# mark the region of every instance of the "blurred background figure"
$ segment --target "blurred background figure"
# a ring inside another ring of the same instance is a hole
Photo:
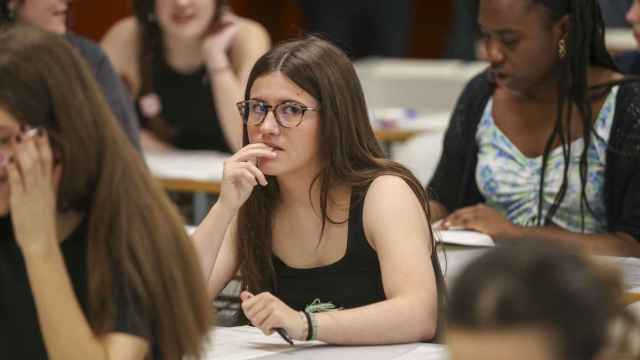
[[[213,150],[223,152],[232,152],[240,147],[242,140],[241,122],[235,104],[243,95],[245,82],[256,59],[268,49],[270,44],[269,36],[265,29],[254,21],[238,16],[231,12],[225,0],[197,0],[187,1],[165,0],[134,0],[134,15],[121,20],[114,25],[103,38],[101,44],[112,61],[117,71],[127,82],[136,101],[143,127],[141,139],[144,150],[168,150],[173,148],[195,150]]]
[[[599,0],[603,18],[606,26],[609,27],[628,27],[629,25],[625,19],[625,15],[634,0]]]
[[[306,31],[319,34],[338,45],[353,59],[369,56],[398,57],[408,56],[412,24],[411,13],[413,0],[326,0],[322,1],[312,0],[299,0],[306,22]]]
[[[630,51],[620,55],[615,59],[620,71],[626,74],[636,75],[640,75],[640,53],[636,50],[634,51]],[[640,0],[633,0],[626,13],[626,19],[632,28],[633,33],[637,43],[640,47]]]
[[[500,360],[517,358],[523,360],[549,360],[572,359],[591,360],[638,359],[638,323],[622,304],[623,290],[619,274],[571,250],[542,242],[538,239],[515,246],[499,247],[472,262],[459,277],[453,286],[448,307],[447,341],[453,360]]]
[[[0,0],[0,26],[11,26],[20,22],[57,34],[64,34],[67,41],[77,49],[89,65],[97,82],[100,86],[112,111],[113,111],[123,130],[134,145],[139,148],[139,123],[131,101],[121,81],[115,73],[109,60],[97,44],[85,38],[67,31],[68,15],[71,11],[70,0]]]

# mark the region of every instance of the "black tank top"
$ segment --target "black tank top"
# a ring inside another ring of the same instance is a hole
[[[352,191],[348,224],[348,236],[345,256],[331,265],[314,268],[302,269],[289,267],[274,254],[273,261],[275,271],[274,294],[286,304],[295,310],[300,311],[317,299],[324,303],[333,303],[336,307],[345,309],[358,307],[385,300],[380,267],[377,255],[366,239],[362,220],[365,192]]]
[[[202,66],[193,72],[186,74],[177,72],[164,61],[159,61],[154,64],[152,71],[153,90],[160,100],[161,110],[160,116],[172,130],[171,144],[180,149],[197,150],[215,150],[230,153],[231,150],[225,139],[217,114],[213,98],[212,88],[206,68]],[[139,100],[135,103],[144,128],[149,121],[140,108]]]

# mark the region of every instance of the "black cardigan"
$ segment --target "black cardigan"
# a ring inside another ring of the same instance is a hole
[[[478,189],[475,179],[475,172],[477,164],[478,147],[475,138],[477,128],[487,103],[493,94],[495,89],[486,71],[475,77],[467,84],[456,105],[444,138],[443,152],[434,175],[427,187],[434,199],[443,204],[449,212],[465,207],[474,205],[485,201]],[[607,227],[609,232],[625,232],[640,241],[640,81],[621,82],[616,101],[616,106],[607,155],[605,173],[605,201],[607,213]]]

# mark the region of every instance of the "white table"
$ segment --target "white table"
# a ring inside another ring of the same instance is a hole
[[[378,346],[332,346],[318,342],[308,343],[298,343],[293,347],[287,344],[275,333],[268,338],[258,329],[246,326],[230,328],[216,328],[213,334],[213,339],[207,346],[205,360],[240,360],[257,359],[266,360],[289,359],[322,360],[366,358],[368,360],[444,360],[449,358],[444,345],[420,343]]]
[[[613,53],[618,53],[637,49],[637,43],[633,34],[632,29],[628,28],[607,28],[605,34],[605,42],[608,50]]]
[[[169,151],[165,152],[144,152],[145,160],[153,176],[159,180],[164,188],[169,191],[193,193],[193,217],[192,221],[195,225],[202,220],[208,211],[210,203],[208,198],[209,194],[218,195],[220,188],[223,171],[223,163],[230,155],[211,151]]]

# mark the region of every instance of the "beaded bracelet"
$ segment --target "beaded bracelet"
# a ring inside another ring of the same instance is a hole
[[[307,334],[306,341],[310,341],[313,340],[314,336],[313,332],[314,332],[312,319],[310,313],[306,311],[303,311],[304,316],[305,315],[307,322],[307,330],[308,328]]]

